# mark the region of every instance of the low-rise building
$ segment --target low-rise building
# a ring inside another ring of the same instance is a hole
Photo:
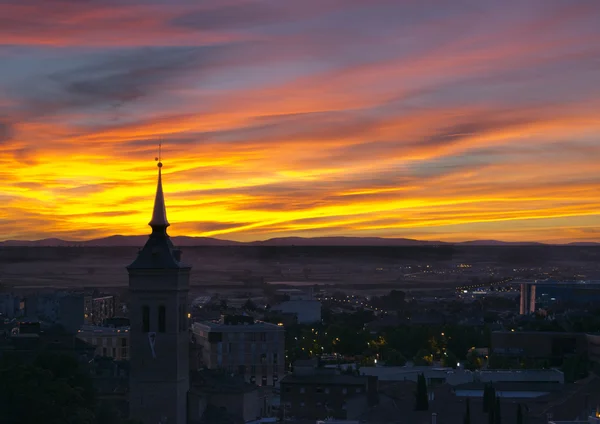
[[[285,365],[285,330],[283,326],[257,321],[250,317],[244,316],[224,316],[217,321],[195,322],[192,326],[194,348],[198,361],[198,366],[203,366],[209,369],[223,369],[231,373],[239,373],[244,375],[245,381],[264,386],[275,386],[284,375]]]
[[[360,367],[360,374],[368,376],[375,376],[381,381],[395,382],[402,381],[417,381],[419,375],[424,375],[428,386],[436,386],[444,384],[455,386],[476,382],[489,383],[507,382],[514,383],[530,383],[557,384],[561,385],[565,383],[564,373],[556,369],[507,370],[486,370],[474,371],[441,367],[419,366],[405,366],[401,367]]]
[[[10,319],[23,316],[25,307],[24,302],[20,296],[14,294],[9,292],[0,293],[0,317],[5,318],[3,319],[9,318]]]
[[[298,361],[294,366],[294,372],[286,376],[281,382],[281,408],[286,417],[290,417],[315,420],[328,418],[345,419],[353,419],[360,416],[378,401],[378,377],[342,374],[333,369],[316,368],[312,361]]]
[[[209,423],[218,422],[224,418],[230,419],[236,422],[248,422],[267,417],[270,413],[270,406],[262,388],[244,381],[243,376],[233,375],[220,370],[192,371],[188,405],[188,423],[205,422]]]
[[[279,304],[272,307],[272,311],[284,314],[291,314],[297,316],[297,324],[308,324],[319,323],[321,320],[321,302],[314,300],[290,300]]]
[[[68,333],[76,333],[79,328],[84,324],[84,297],[83,293],[64,291],[50,293],[44,292],[30,295],[25,298],[25,315],[30,318],[35,318],[49,323],[61,325]]]
[[[128,360],[130,351],[129,348],[129,327],[124,327],[116,328],[112,327],[90,326],[82,326],[77,334],[78,338],[90,344],[96,348],[95,354],[98,356],[108,357],[118,361],[123,360]]]
[[[538,359],[562,361],[565,355],[580,354],[586,353],[588,349],[588,339],[584,333],[550,332],[518,331],[494,331],[491,335],[491,354],[494,355],[520,357]]]
[[[85,323],[93,325],[100,325],[107,319],[114,317],[118,306],[115,296],[110,295],[108,296],[86,296],[84,304],[85,305],[84,309]]]

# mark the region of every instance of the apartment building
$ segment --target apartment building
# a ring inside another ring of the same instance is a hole
[[[193,333],[192,343],[196,346],[191,350],[197,352],[197,367],[205,367],[209,369],[222,369],[231,373],[242,374],[247,382],[263,386],[277,386],[284,374],[285,364],[284,344],[285,340],[285,330],[283,326],[257,321],[250,317],[242,316],[223,316],[219,320],[194,323],[192,327]]]
[[[95,355],[100,356],[113,358],[115,360],[129,360],[129,327],[124,327],[116,328],[112,327],[90,326],[84,325],[79,330],[76,337],[96,347]]]

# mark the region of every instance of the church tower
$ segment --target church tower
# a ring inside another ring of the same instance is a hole
[[[130,418],[140,421],[144,424],[187,424],[187,398],[189,386],[189,345],[187,307],[190,267],[181,263],[181,252],[174,247],[167,233],[168,225],[161,176],[162,164],[158,158],[158,181],[152,218],[149,224],[153,230],[148,240],[132,264],[127,267],[129,275],[130,331],[130,386],[129,390]]]

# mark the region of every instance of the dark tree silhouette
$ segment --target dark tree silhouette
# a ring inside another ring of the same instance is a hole
[[[500,400],[497,396],[496,398],[494,412],[494,424],[501,424],[501,409]]]
[[[248,299],[245,303],[243,307],[245,309],[249,311],[255,311],[257,308],[253,301],[250,299]]]
[[[72,358],[59,355],[50,355],[39,358],[32,364],[15,357],[4,357],[0,359],[0,410],[2,410],[2,424],[38,423],[55,424],[94,424],[94,418],[95,400],[89,377],[77,369],[77,363],[72,362]]]
[[[463,423],[466,424],[471,424],[470,404],[470,400],[468,397],[466,400],[466,409],[464,418]]]
[[[415,409],[418,411],[427,411],[429,406],[428,399],[427,386],[424,374],[419,374],[417,382],[416,401]]]
[[[518,404],[517,411],[516,424],[523,424],[523,413],[521,404]]]

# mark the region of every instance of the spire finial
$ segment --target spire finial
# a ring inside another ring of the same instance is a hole
[[[154,159],[158,162],[157,165],[160,169],[163,166],[161,160],[161,147],[162,143],[159,139],[158,148],[158,156]]]
[[[159,140],[158,156],[154,159],[158,162],[157,164],[159,172],[158,173],[158,180],[154,206],[152,218],[149,224],[153,229],[155,231],[166,231],[166,228],[170,225],[167,220],[166,214],[166,210],[162,185],[162,176],[161,171],[163,165],[161,159],[161,141]]]

